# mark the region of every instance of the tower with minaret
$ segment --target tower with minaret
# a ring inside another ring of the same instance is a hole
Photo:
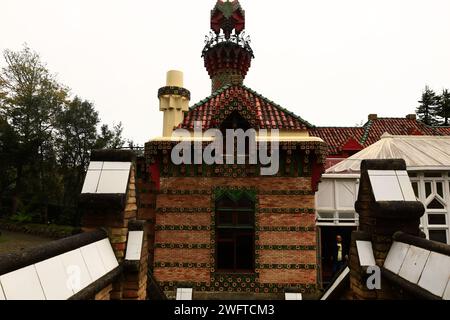
[[[308,131],[312,126],[305,120],[243,84],[254,57],[249,37],[245,35],[245,12],[238,1],[218,1],[211,12],[210,32],[206,39],[202,55],[206,69],[212,81],[212,94],[187,109],[190,92],[183,88],[182,73],[177,71],[169,71],[167,85],[159,90],[160,109],[164,114],[164,137],[152,139],[145,146],[145,163],[137,189],[140,216],[149,217],[152,227],[149,256],[152,257],[150,272],[168,298],[176,298],[179,292],[192,292],[193,299],[284,299],[287,292],[301,293],[305,298],[315,295],[319,283],[317,235],[315,225],[315,195],[326,157],[326,146],[320,138],[310,137]],[[212,141],[210,137],[198,136],[200,128],[204,132],[211,129],[222,132],[229,130],[254,130],[255,136],[248,138],[249,145],[255,145],[259,154],[264,145],[274,146],[271,154],[279,160],[279,166],[273,175],[263,175],[262,170],[267,164],[250,162],[250,149],[242,158],[246,163],[207,162],[173,162],[172,154],[181,143],[192,144],[192,152],[183,150],[183,156],[206,151]],[[183,129],[183,138],[171,135],[175,129]]]
[[[213,92],[226,85],[234,84],[237,85],[242,84],[249,69],[254,56],[253,51],[250,46],[250,38],[245,35],[245,13],[238,0],[232,1],[218,1],[211,13],[211,32],[206,38],[206,43],[202,53],[205,66],[212,81],[212,90]]]

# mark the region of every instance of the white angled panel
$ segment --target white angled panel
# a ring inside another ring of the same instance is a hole
[[[75,294],[88,286],[93,282],[90,275],[80,249],[77,249],[66,253],[60,256],[62,262],[66,273],[68,277],[68,284],[72,289]]]
[[[413,246],[410,247],[400,270],[399,276],[415,284],[418,282],[426,263],[430,253],[431,252],[424,249]]]
[[[404,176],[409,177],[408,172],[405,170],[401,171],[395,171],[396,175],[400,177],[400,176]]]
[[[369,177],[370,176],[396,176],[396,172],[393,170],[368,170]]]
[[[355,194],[355,181],[353,180],[348,180],[338,181],[337,179],[336,183],[337,193],[337,198],[338,204],[337,202],[338,209],[353,209],[354,207],[356,197]]]
[[[103,162],[102,162],[93,161],[89,163],[88,171],[89,170],[102,170],[103,164]]]
[[[376,264],[375,259],[373,253],[372,243],[369,241],[356,241],[357,248],[360,264],[362,266],[375,266]]]
[[[100,179],[97,190],[97,193],[102,194],[122,194],[126,193],[129,175],[129,171],[107,171],[103,170],[101,174]]]
[[[104,162],[103,166],[103,170],[114,170],[129,171],[131,166],[131,162]]]
[[[408,176],[406,171],[399,171],[398,170],[397,175],[403,195],[405,201],[417,201],[409,176]]]
[[[182,291],[179,287],[176,292],[176,300],[182,300]]]
[[[127,246],[126,251],[126,255],[125,259],[128,260],[140,260],[141,256],[143,238],[144,232],[142,231],[130,231],[128,235]]]
[[[450,300],[450,279],[449,279],[447,284],[446,289],[442,297],[444,301],[445,300]]]
[[[329,288],[321,298],[320,300],[327,300],[329,297],[336,289],[348,275],[350,272],[350,271],[349,267],[346,267],[339,275],[338,277]]]
[[[187,300],[192,300],[193,290],[191,289],[184,289],[184,292],[182,294],[182,300],[189,301]]]
[[[302,298],[302,294],[300,293],[285,293],[285,300],[303,300]]]
[[[81,248],[80,249],[88,270],[91,277],[92,281],[96,281],[97,280],[106,274],[106,271],[100,256],[99,249],[98,251],[96,243],[91,244]]]
[[[2,285],[7,300],[44,300],[46,299],[35,268],[32,264],[31,266],[26,267],[4,275],[0,276],[0,281]]]
[[[437,296],[442,297],[446,288],[446,284],[450,278],[450,257],[439,253],[431,252],[424,269],[418,284],[423,288],[427,290],[433,294]]]
[[[97,171],[89,170],[86,175],[82,191],[83,194],[90,193],[96,193],[101,171]]]
[[[118,263],[115,255],[111,245],[108,238],[106,238],[96,243],[99,253],[104,265],[106,273],[107,273],[118,267]]]
[[[193,289],[191,288],[178,288],[177,291],[177,300],[192,300]]]
[[[317,198],[317,205],[318,209],[334,209],[335,207],[334,196],[334,180],[324,179],[319,185],[318,189]]]
[[[375,198],[376,201],[402,201],[404,200],[402,192],[396,175],[389,176],[385,175],[378,175],[376,176],[370,176],[370,180]]]
[[[3,292],[3,289],[1,283],[0,284],[0,301],[6,300],[6,298]]]
[[[68,285],[68,276],[66,272],[63,264],[59,256],[46,260],[35,265],[36,270],[38,274],[43,290],[47,300],[65,300],[72,296],[74,293],[70,285]]]
[[[392,272],[396,274],[398,274],[408,252],[410,246],[411,245],[400,242],[393,242],[384,264],[384,267]]]

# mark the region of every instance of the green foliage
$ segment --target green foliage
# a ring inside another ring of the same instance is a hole
[[[448,89],[444,89],[441,95],[437,97],[437,102],[436,113],[442,120],[442,122],[441,122],[444,126],[448,126],[449,125],[450,113],[450,93]]]
[[[100,134],[97,141],[96,145],[96,149],[114,149],[123,147],[126,141],[122,139],[123,126],[120,121],[116,126],[115,124],[111,130],[108,125],[102,125],[100,130]]]
[[[101,148],[118,148],[123,146],[124,142],[122,135],[123,128],[121,123],[110,128],[103,124],[98,131],[100,120],[93,104],[76,96],[71,100],[68,88],[60,83],[41,60],[38,54],[26,46],[20,51],[5,50],[4,57],[6,64],[0,71],[0,172],[0,200],[7,198],[11,204],[11,213],[15,219],[25,219],[25,215],[39,214],[39,221],[46,222],[56,219],[49,216],[49,211],[59,211],[63,217],[57,219],[74,223],[77,217],[77,199],[82,187],[82,183],[92,149]]]
[[[31,223],[33,219],[33,217],[27,213],[19,212],[10,217],[10,220],[14,222],[23,223]]]
[[[426,86],[421,98],[419,107],[417,107],[416,112],[418,116],[419,120],[428,125],[434,125],[438,124],[438,120],[436,118],[436,113],[437,97],[434,91],[427,86]]]

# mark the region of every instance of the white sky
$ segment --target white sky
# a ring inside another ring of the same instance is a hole
[[[423,88],[427,84],[437,91],[450,87],[450,0],[241,0],[246,13],[247,32],[252,38],[252,46],[256,56],[245,82],[246,85],[318,126],[350,126],[366,121],[368,113],[376,113],[382,116],[402,117],[414,111]],[[209,31],[210,11],[215,4],[215,0],[127,0],[0,0],[0,51],[7,48],[17,50],[25,43],[38,52],[61,82],[69,86],[73,93],[94,102],[103,122],[110,123],[122,121],[125,127],[124,136],[141,144],[162,133],[162,114],[159,110],[157,89],[165,85],[166,70],[177,69],[185,72],[185,85],[192,93],[191,105],[210,95],[210,81],[201,59],[204,37]]]

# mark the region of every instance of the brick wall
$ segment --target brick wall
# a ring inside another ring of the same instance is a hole
[[[95,300],[110,300],[111,291],[113,290],[113,286],[114,285],[110,284],[95,295]]]
[[[83,230],[88,231],[93,229],[102,228],[107,230],[110,242],[119,263],[124,264],[130,223],[135,223],[138,216],[144,216],[147,220],[152,221],[152,213],[146,212],[142,210],[138,210],[138,202],[145,202],[146,198],[137,193],[137,186],[142,190],[146,185],[141,181],[136,179],[136,167],[134,164],[130,171],[129,182],[125,199],[125,206],[123,211],[117,210],[109,210],[105,208],[88,209],[83,213],[82,222]],[[121,300],[123,299],[142,300],[146,299],[147,280],[149,249],[149,239],[151,239],[151,246],[153,246],[154,232],[154,221],[153,228],[148,223],[141,223],[144,230],[144,238],[141,258],[137,265],[137,270],[125,268],[122,277],[96,294],[95,300]],[[147,230],[151,230],[152,234],[148,235]],[[153,220],[154,218],[154,208],[153,210]],[[148,202],[152,202],[151,198]]]
[[[314,290],[317,283],[317,258],[316,247],[317,243],[315,227],[314,195],[311,189],[311,178],[307,177],[291,178],[275,177],[235,178],[176,177],[160,179],[160,191],[151,195],[144,195],[144,199],[148,200],[147,206],[153,205],[153,209],[139,208],[139,212],[154,212],[156,227],[154,249],[154,276],[164,290],[172,295],[177,286],[189,285],[198,291],[209,292],[238,292],[255,293],[282,292],[287,287],[299,287],[305,292]],[[257,196],[256,223],[256,260],[257,268],[254,275],[220,275],[215,272],[215,248],[212,222],[214,218],[214,191],[216,187],[227,188],[250,188],[256,191]]]

